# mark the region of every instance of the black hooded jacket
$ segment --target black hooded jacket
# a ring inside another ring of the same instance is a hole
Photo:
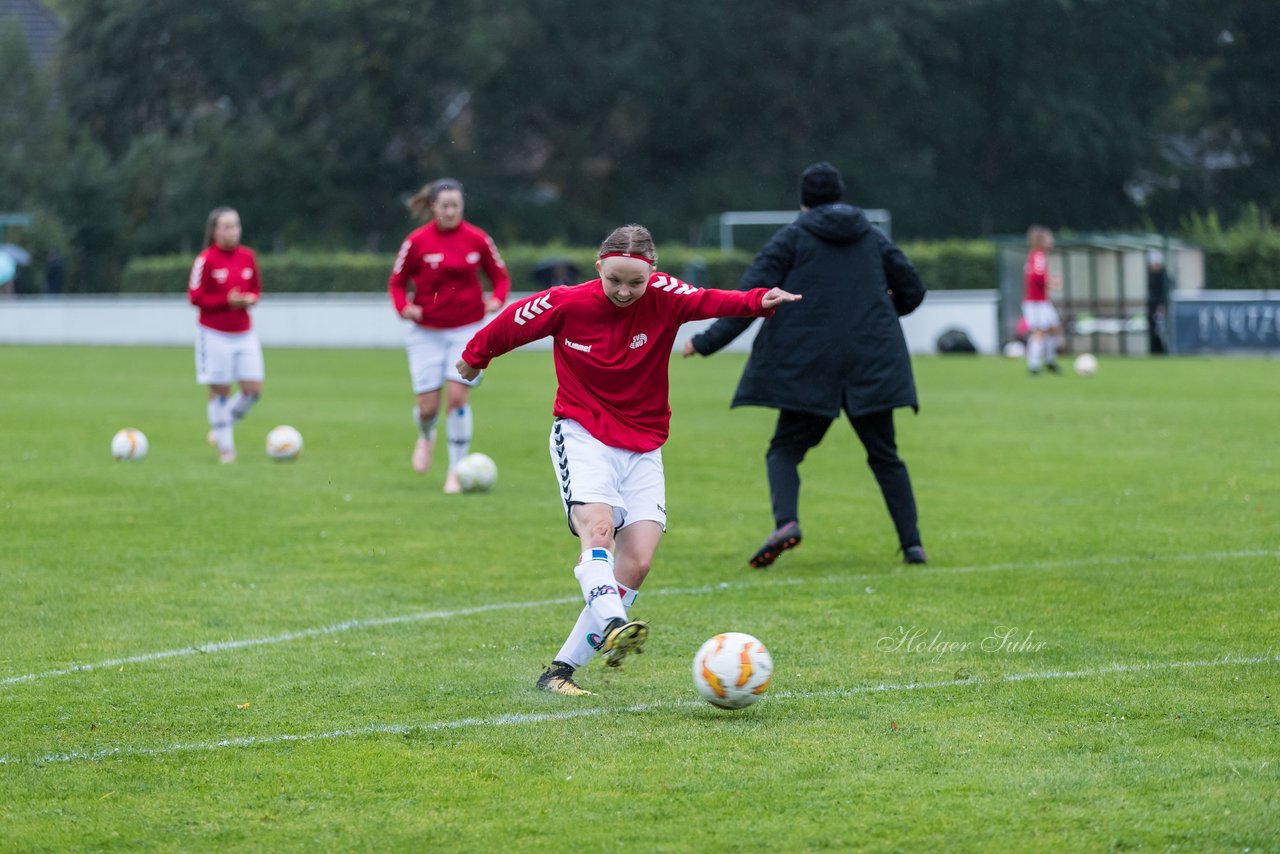
[[[924,299],[926,289],[909,259],[880,231],[871,225],[861,209],[839,202],[805,211],[790,225],[776,232],[738,283],[741,289],[776,286],[804,296],[801,301],[780,306],[775,315],[763,321],[731,406],[754,405],[836,418],[842,409],[855,416],[902,407],[918,407],[910,360],[898,317],[914,310]],[[755,318],[722,318],[693,339],[693,346],[701,355],[710,355],[734,340]]]

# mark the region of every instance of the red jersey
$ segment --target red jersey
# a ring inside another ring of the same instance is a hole
[[[261,285],[254,251],[242,245],[227,251],[212,244],[196,257],[189,279],[189,301],[200,309],[198,323],[210,329],[230,333],[247,332],[252,327],[249,312],[245,307],[231,307],[226,296],[232,289],[261,296]]]
[[[412,290],[412,302],[424,310],[419,325],[435,328],[455,328],[479,321],[485,317],[485,297],[477,272],[481,267],[489,280],[494,298],[505,301],[510,291],[510,277],[496,246],[486,232],[464,221],[455,229],[442,232],[433,221],[411,232],[401,246],[388,283],[388,290],[397,313],[401,313],[410,300],[408,291]]]
[[[1024,267],[1024,301],[1033,302],[1048,301],[1048,262],[1047,253],[1041,249],[1034,249],[1028,254]]]
[[[594,437],[608,446],[643,453],[660,447],[668,437],[670,417],[668,367],[679,326],[687,321],[727,316],[771,316],[775,310],[760,308],[767,288],[738,291],[696,288],[662,273],[653,273],[641,298],[626,307],[615,306],[606,296],[600,278],[577,286],[558,286],[511,305],[473,336],[462,354],[465,362],[481,370],[499,355],[546,336],[554,336],[553,347],[558,386],[552,414],[578,421]]]

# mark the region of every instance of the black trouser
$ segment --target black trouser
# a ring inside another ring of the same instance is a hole
[[[897,453],[892,409],[859,416],[849,416],[849,420],[867,452],[867,463],[876,478],[903,549],[921,544],[916,506],[907,468]],[[800,481],[798,466],[809,450],[819,444],[834,419],[806,413],[784,410],[779,413],[776,429],[765,457],[774,516],[778,527],[797,519]]]

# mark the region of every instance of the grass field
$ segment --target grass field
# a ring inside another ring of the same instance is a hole
[[[908,569],[851,429],[838,424],[802,468],[804,545],[761,573],[745,563],[771,526],[762,462],[773,413],[727,408],[743,357],[673,361],[673,435],[665,450],[670,528],[634,613],[654,627],[646,653],[610,675],[594,664],[580,678],[598,697],[547,696],[531,687],[579,611],[575,541],[566,531],[545,447],[554,382],[549,353],[515,353],[497,362],[475,397],[476,448],[499,461],[500,484],[490,495],[443,496],[441,464],[424,478],[409,470],[411,397],[401,351],[269,351],[265,399],[238,431],[242,460],[220,467],[205,442],[204,404],[187,349],[0,348],[0,581],[0,850],[596,850],[622,846],[651,851],[944,850],[1280,851],[1280,363],[1264,360],[1104,360],[1097,377],[1027,377],[1021,363],[988,358],[918,359],[921,414],[899,413],[899,442],[914,478],[930,565]],[[725,714],[695,699],[688,674],[692,655],[707,636],[746,630],[768,643],[778,669],[769,695],[750,710]],[[284,422],[301,429],[307,448],[296,464],[272,463],[261,450],[267,429]],[[146,431],[152,451],[143,463],[114,463],[108,441],[124,425]]]

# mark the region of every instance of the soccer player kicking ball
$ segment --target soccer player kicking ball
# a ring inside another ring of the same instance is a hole
[[[728,316],[771,316],[778,305],[801,298],[778,288],[735,291],[696,288],[655,270],[654,240],[643,226],[629,225],[614,230],[600,247],[596,268],[601,278],[578,285],[554,287],[511,305],[470,339],[456,368],[465,379],[475,379],[494,358],[535,340],[552,335],[557,384],[549,449],[571,532],[581,539],[582,551],[574,571],[586,603],[563,646],[536,683],[539,689],[571,696],[590,694],[575,683],[573,674],[600,651],[609,667],[619,667],[627,655],[641,652],[649,631],[646,622],[629,620],[628,613],[647,574],[666,524],[665,487],[661,448],[670,432],[669,364],[678,328],[687,321]]]

